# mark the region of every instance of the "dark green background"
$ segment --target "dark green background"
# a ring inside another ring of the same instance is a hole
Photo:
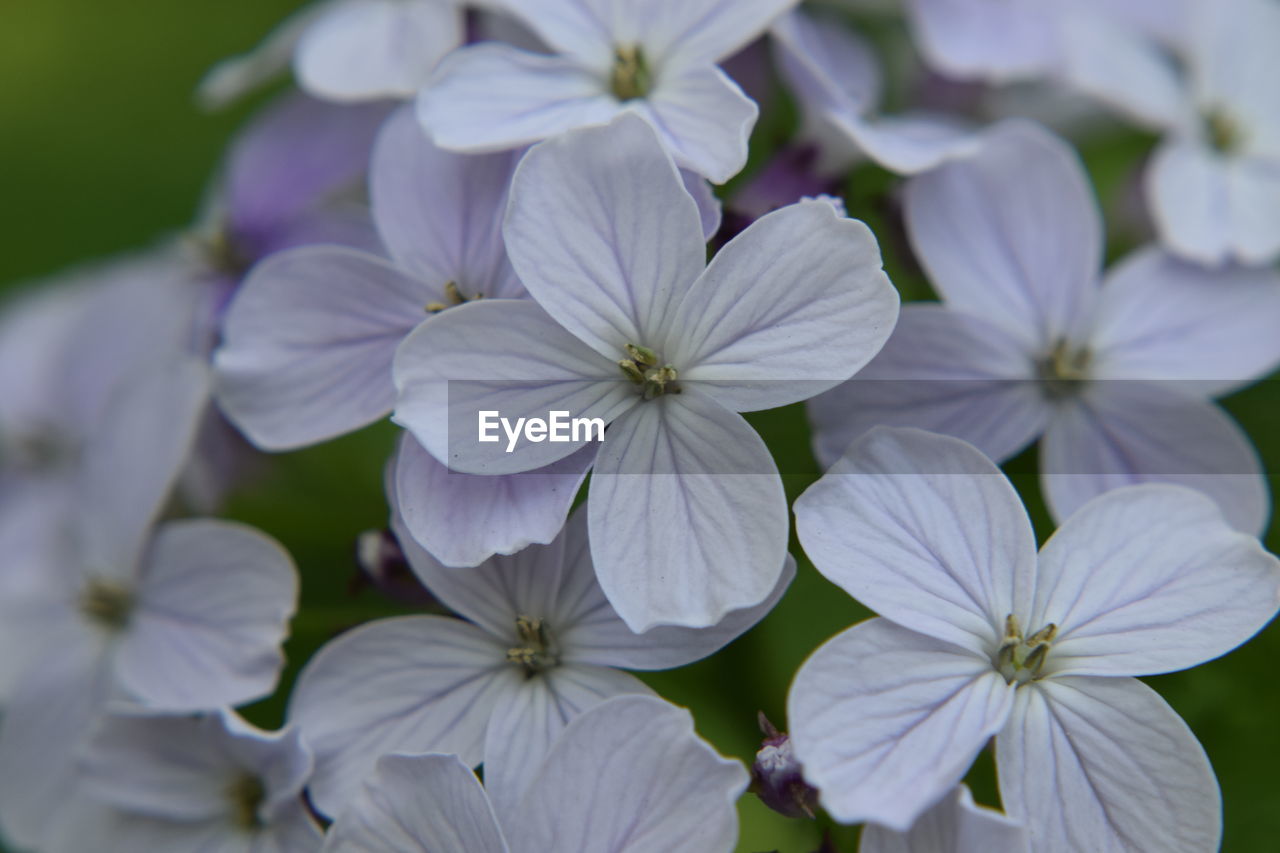
[[[229,136],[253,105],[210,116],[195,109],[191,92],[203,71],[217,59],[246,49],[297,4],[288,0],[222,0],[214,2],[49,0],[10,0],[0,31],[0,161],[3,165],[0,290],[6,291],[80,261],[151,243],[188,225]],[[394,432],[385,425],[323,447],[279,457],[252,491],[237,496],[229,512],[279,537],[295,556],[303,575],[302,611],[293,626],[286,686],[308,655],[337,630],[396,610],[373,591],[351,594],[353,539],[360,531],[383,524],[387,515],[379,478]],[[1280,680],[1275,663],[1280,634],[1274,626],[1236,653],[1191,671],[1149,680],[1186,719],[1205,746],[1217,770],[1225,798],[1225,849],[1234,853],[1275,851],[1280,832],[1280,783],[1275,767],[1280,751]],[[781,726],[789,678],[811,649],[868,613],[800,560],[799,577],[783,602],[760,626],[715,658],[675,672],[644,677],[669,700],[692,707],[701,731],[725,752],[749,759],[758,744],[754,713],[762,708]],[[887,213],[895,178],[866,166],[850,177],[849,214],[867,220],[881,237],[891,275],[907,297],[927,296],[927,286],[904,263]],[[1109,216],[1120,205],[1151,140],[1118,130],[1084,146],[1084,154]],[[751,417],[788,473],[787,488],[792,500],[816,477],[802,409],[794,407]],[[775,815],[745,796],[741,850],[807,853],[817,846],[820,826]],[[1280,466],[1280,411],[1273,381],[1237,395],[1227,403],[1257,442],[1271,471]],[[1007,465],[1033,508],[1041,537],[1050,532],[1035,490],[1033,457],[1025,455]],[[757,131],[757,152],[768,149],[793,119],[782,106]],[[981,802],[997,804],[989,758],[981,759],[971,779]],[[250,716],[268,726],[279,722],[283,701],[277,698],[250,709]],[[839,828],[839,850],[853,852],[856,829]],[[878,37],[896,40],[891,26]],[[1128,247],[1116,238],[1111,254]]]

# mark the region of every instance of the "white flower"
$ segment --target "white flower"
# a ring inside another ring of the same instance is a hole
[[[741,763],[722,758],[695,734],[689,713],[653,697],[616,697],[572,720],[540,764],[530,768],[519,804],[491,802],[471,771],[453,755],[387,756],[330,830],[324,853],[400,853],[411,849],[445,853],[666,853],[731,853],[739,836],[734,803],[748,784]]]
[[[898,832],[870,823],[862,831],[858,853],[1024,853],[1028,850],[1026,832],[1017,822],[993,810],[975,805],[970,791],[966,786],[960,785],[917,819],[908,832]]]
[[[1280,607],[1280,562],[1251,537],[1231,529],[1211,500],[1182,486],[1148,485],[1116,490],[1086,504],[1050,538],[1037,557],[1031,524],[1012,485],[986,457],[960,440],[909,429],[876,428],[854,444],[847,456],[796,502],[797,530],[805,550],[823,574],[880,614],[829,640],[803,664],[790,690],[789,715],[796,754],[827,810],[841,822],[872,821],[901,832],[961,779],[977,753],[994,734],[1001,796],[1008,814],[1028,827],[1032,849],[1046,853],[1133,849],[1178,853],[1216,852],[1221,829],[1220,798],[1212,768],[1190,730],[1160,696],[1131,676],[1183,670],[1228,652],[1260,630]]]

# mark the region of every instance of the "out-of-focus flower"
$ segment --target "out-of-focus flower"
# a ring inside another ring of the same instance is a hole
[[[653,697],[627,696],[606,701],[571,721],[539,766],[527,767],[518,804],[491,800],[466,765],[451,755],[386,755],[327,835],[325,853],[398,853],[411,849],[492,853],[639,853],[656,850],[730,853],[739,836],[734,804],[748,783],[740,762],[725,760],[695,734],[689,713]]]
[[[858,853],[1025,853],[1028,849],[1025,828],[997,811],[975,805],[970,791],[966,786],[960,785],[917,819],[908,832],[897,832],[871,823],[863,828]]]
[[[1027,826],[1032,849],[1052,853],[1123,849],[1130,839],[1141,839],[1144,849],[1189,853],[1217,851],[1221,828],[1220,799],[1214,772],[1191,731],[1159,695],[1132,676],[1183,670],[1228,652],[1260,630],[1280,608],[1280,563],[1251,536],[1231,529],[1214,503],[1193,490],[1165,484],[1129,487],[1095,498],[1065,522],[1036,555],[1035,535],[1017,492],[990,460],[959,439],[914,430],[881,427],[870,432],[796,502],[797,532],[807,554],[825,576],[880,614],[832,638],[805,661],[792,685],[787,709],[796,753],[827,811],[842,822],[872,821],[902,833],[958,783],[981,748],[994,734],[1002,803],[1010,816]]]

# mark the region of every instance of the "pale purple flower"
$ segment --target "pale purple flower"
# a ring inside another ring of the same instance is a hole
[[[915,426],[964,437],[999,463],[1040,437],[1041,482],[1054,517],[1064,519],[1093,496],[1120,485],[1151,481],[1185,483],[1211,494],[1237,528],[1254,534],[1264,528],[1269,513],[1266,485],[1256,453],[1241,429],[1210,400],[1265,376],[1280,360],[1280,279],[1272,272],[1237,269],[1205,271],[1147,249],[1118,264],[1099,287],[1102,222],[1079,159],[1064,143],[1033,124],[1010,121],[991,130],[980,154],[913,179],[906,191],[906,222],[916,252],[944,302],[907,306],[890,342],[856,379],[810,402],[817,454],[824,465],[833,462],[856,436],[875,424]]]
[[[779,19],[770,31],[780,71],[799,102],[804,120],[802,136],[813,141],[823,153],[823,171],[838,171],[864,154],[889,170],[906,174],[927,171],[948,159],[973,152],[980,141],[973,129],[960,119],[938,113],[916,111],[890,116],[875,116],[881,92],[881,73],[874,53],[865,41],[838,21],[796,9]]]
[[[872,824],[863,828],[858,853],[1024,853],[1028,850],[1026,832],[1020,825],[997,811],[976,805],[968,788],[960,785],[917,819],[908,832],[899,832]]]
[[[542,144],[527,154],[514,179],[505,232],[508,252],[535,301],[484,301],[463,306],[424,323],[396,353],[397,421],[406,426],[434,457],[465,473],[509,474],[540,468],[594,443],[587,440],[556,442],[481,443],[477,439],[478,411],[495,410],[512,419],[560,410],[610,423],[595,458],[589,505],[593,557],[606,595],[625,622],[639,632],[660,624],[712,626],[734,609],[756,605],[775,588],[787,545],[785,498],[775,464],[762,440],[737,412],[772,408],[804,399],[849,377],[879,349],[897,317],[897,296],[882,270],[878,247],[865,224],[840,217],[828,202],[802,202],[764,217],[724,247],[708,267],[698,213],[652,129],[636,116],[623,115],[604,128],[585,129]]]
[[[289,715],[316,753],[316,772],[309,789],[319,811],[337,817],[382,754],[442,751],[457,754],[469,766],[483,762],[490,797],[503,808],[512,807],[556,735],[579,713],[616,694],[649,692],[643,682],[618,668],[649,670],[682,666],[713,653],[760,620],[782,595],[794,574],[794,563],[788,556],[777,586],[761,606],[736,612],[717,626],[706,629],[659,628],[642,635],[633,634],[612,609],[596,581],[587,539],[586,512],[579,511],[549,546],[533,546],[512,557],[495,557],[472,570],[443,567],[394,525],[412,567],[429,591],[462,617],[410,616],[377,621],[350,631],[325,646],[303,669],[290,702]]]
[[[840,633],[817,650],[800,669],[789,693],[788,712],[795,751],[827,811],[842,822],[871,821],[901,833],[957,783],[993,735],[1001,794],[1008,815],[1027,826],[1032,850],[1054,853],[1135,848],[1181,853],[1216,852],[1221,830],[1220,797],[1213,770],[1191,731],[1159,695],[1132,676],[1183,670],[1228,652],[1260,630],[1280,609],[1280,562],[1250,536],[1231,529],[1214,503],[1193,490],[1165,484],[1128,487],[1094,499],[1067,520],[1037,554],[1033,529],[1015,489],[986,456],[959,440],[913,429],[873,429],[796,502],[797,535],[820,572],[881,615]]]
[[[315,853],[323,842],[323,835],[301,796],[313,762],[296,729],[270,732],[257,729],[229,710],[189,716],[147,714],[135,709],[106,716],[94,730],[81,762],[86,796],[61,821],[48,848],[49,853],[139,853],[144,850],[176,853]]]
[[[223,61],[210,70],[200,84],[199,98],[210,109],[225,106],[284,72],[291,64],[299,86],[314,97],[340,102],[352,102],[411,97],[425,81],[441,58],[464,41],[463,10],[458,0],[316,0],[285,20],[252,51]]]
[[[654,697],[628,696],[606,701],[571,721],[540,764],[529,767],[518,804],[492,800],[464,762],[450,755],[387,755],[328,833],[324,853],[400,853],[407,850],[478,853],[623,853],[731,853],[738,839],[736,803],[748,780],[740,762],[723,759],[695,734],[690,713]]]
[[[191,711],[254,700],[272,691],[284,661],[280,648],[297,596],[297,577],[290,558],[273,540],[241,525],[211,520],[180,520],[153,527],[189,452],[207,397],[205,370],[198,362],[175,360],[122,386],[83,453],[74,512],[67,513],[57,540],[60,550],[40,591],[6,621],[5,657],[33,649],[41,653],[26,659],[0,728],[0,821],[17,844],[36,847],[80,782],[75,760],[89,730],[109,700],[122,699],[164,711]]]
[[[757,106],[715,65],[752,41],[797,0],[686,0],[676,3],[654,0],[503,0],[499,5],[525,22],[556,52],[549,55],[524,51],[508,45],[489,43],[462,48],[443,60],[418,98],[419,117],[438,146],[472,152],[512,149],[585,126],[606,124],[621,112],[633,112],[647,120],[679,164],[716,183],[724,183],[741,169],[747,160],[748,137],[757,116]]]

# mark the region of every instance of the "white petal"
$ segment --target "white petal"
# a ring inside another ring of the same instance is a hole
[[[627,103],[656,128],[661,139],[678,164],[704,176],[714,183],[723,184],[743,169],[747,161],[749,137],[758,115],[758,107],[725,73],[715,66],[695,66],[660,76],[656,87],[645,99]]]
[[[536,783],[538,769],[551,747],[572,719],[603,701],[617,695],[650,693],[649,688],[632,675],[608,668],[566,664],[552,668],[537,676],[524,680],[514,692],[495,707],[486,734],[484,765],[486,790],[498,813],[512,815],[529,785]]]
[[[1056,58],[1055,19],[1048,10],[1035,3],[1005,3],[993,8],[986,0],[909,0],[904,4],[910,14],[918,44],[927,62],[948,76],[1004,81],[1032,76],[1046,72]]]
[[[1019,495],[998,468],[978,451],[960,440],[912,429],[876,428],[854,443],[824,477],[808,489],[796,502],[797,534],[808,556],[824,575],[876,612],[909,628],[987,656],[998,646],[1008,613],[1025,613],[1031,600],[1035,554],[1034,534]]]
[[[795,5],[795,0],[668,0],[644,9],[622,0],[590,0],[593,4],[632,11],[639,28],[638,39],[653,56],[655,63],[675,60],[682,63],[701,62],[715,63],[735,53],[761,34],[790,7]]]
[[[576,441],[510,439],[509,430],[519,432],[519,418],[549,420],[553,412],[567,413],[564,418],[599,418],[608,423],[641,400],[635,385],[625,378],[616,362],[603,357],[557,323],[532,300],[478,300],[447,311],[420,326],[404,342],[395,355],[394,376],[399,395],[394,416],[436,458],[463,473],[493,475],[532,471],[559,461],[593,442],[599,431],[583,430]],[[480,441],[480,412],[489,412],[489,441]],[[503,428],[497,418],[507,418],[510,428]]]
[[[975,805],[970,790],[961,784],[952,793],[920,817],[907,833],[899,833],[870,823],[863,829],[858,853],[1024,853],[1027,849],[1027,833],[1020,824],[997,811]]]
[[[857,115],[834,113],[828,114],[835,127],[849,137],[860,150],[883,167],[901,174],[915,174],[935,168],[948,160],[971,156],[980,150],[982,138],[971,126],[950,116],[923,112],[905,113],[871,120]]]
[[[586,447],[550,466],[521,474],[498,476],[471,475],[451,471],[427,452],[409,433],[401,439],[395,462],[395,504],[406,534],[446,566],[475,566],[497,554],[511,555],[533,544],[548,544],[560,531],[594,457],[596,448]]]
[[[492,807],[473,772],[453,755],[388,755],[379,760],[376,768],[327,834],[323,853],[462,853],[507,853],[508,849]]]
[[[808,410],[814,429],[815,452],[823,467],[832,466],[854,439],[876,425],[915,427],[964,439],[995,461],[1007,460],[1033,441],[1047,425],[1050,408],[1033,376],[1031,358],[1017,342],[1000,327],[940,305],[911,304],[904,307],[892,335],[877,356],[852,379],[809,401]]]
[[[661,148],[653,130],[642,120],[628,113],[602,128],[585,129],[531,149],[517,169],[504,233],[511,259],[523,283],[550,315],[612,363],[627,357],[627,344],[656,347],[680,299],[704,268],[706,252],[698,211],[674,165]]]
[[[912,243],[937,290],[951,307],[996,323],[1031,346],[1046,346],[1075,330],[1090,310],[1101,260],[1101,221],[1094,196],[1077,154],[1060,139],[1035,124],[1011,119],[984,133],[982,151],[972,158],[951,162],[916,178],[907,186],[906,215]]]
[[[160,528],[152,544],[136,593],[136,609],[122,641],[116,661],[117,675],[122,685],[150,706],[165,710],[198,710],[227,705],[238,705],[272,692],[284,663],[281,647],[297,603],[298,577],[291,558],[278,543],[256,530],[227,521],[192,520],[171,522]]]
[[[1280,74],[1280,64],[1275,48],[1276,39],[1280,36],[1280,11],[1271,0],[1223,0],[1215,3],[1195,3],[1190,10],[1189,60],[1197,101],[1202,104],[1224,107],[1245,124],[1249,131],[1248,150],[1280,157],[1280,106],[1276,100],[1274,87],[1268,84]]]
[[[505,45],[481,44],[459,49],[443,60],[417,100],[418,117],[437,145],[452,150],[475,152],[511,150],[583,126],[604,124],[621,110],[618,101],[605,91],[605,84],[599,77],[571,60],[526,52]]]
[[[796,674],[787,700],[791,737],[807,781],[819,790],[823,807],[840,823],[873,821],[899,832],[907,830],[918,816],[958,783],[987,739],[1001,729],[1012,703],[1013,690],[987,661],[963,649],[908,630],[883,619],[871,619],[832,638],[811,655]]]
[[[1205,264],[1219,264],[1230,254],[1231,196],[1225,164],[1212,151],[1193,141],[1176,139],[1165,142],[1158,148],[1147,169],[1145,180],[1146,197],[1161,241],[1172,251],[1191,260]]]
[[[1167,383],[1113,380],[1093,386],[1082,398],[1060,408],[1040,444],[1041,486],[1054,519],[1064,520],[1093,497],[1120,486],[1152,482],[1181,484],[1197,489],[1215,499],[1233,527],[1255,535],[1265,529],[1270,513],[1267,485],[1258,455],[1244,431],[1220,408]]]
[[[1232,242],[1235,257],[1246,264],[1259,265],[1271,263],[1280,255],[1280,230],[1275,224],[1280,218],[1280,151],[1270,159],[1239,158],[1230,166],[1227,176],[1232,218]]]
[[[246,53],[230,57],[219,62],[206,73],[199,83],[196,94],[201,106],[208,110],[223,109],[282,73],[287,67],[298,41],[310,26],[342,0],[325,0],[304,6],[273,29],[262,42]]]
[[[1066,521],[1044,546],[1039,563],[1032,631],[1052,622],[1059,627],[1050,655],[1054,672],[1089,675],[1146,675],[1188,668],[1232,650],[1262,628],[1280,610],[1280,560],[1264,551],[1256,538],[1230,529],[1213,501],[1190,489],[1163,485],[1146,485],[1110,492],[1088,503]]]
[[[1217,783],[1204,751],[1184,722],[1154,691],[1132,678],[1067,678],[1042,680],[1036,687],[1019,690],[1009,722],[997,739],[996,751],[1002,800],[1009,814],[1027,825],[1033,851],[1048,853],[1119,853],[1138,849],[1177,853],[1206,853],[1218,850],[1221,831],[1221,803]]]
[[[548,756],[512,822],[522,830],[512,843],[517,853],[594,853],[603,849],[620,853],[685,849],[708,853],[730,853],[737,840],[737,815],[733,804],[746,788],[747,775],[739,762],[723,759],[695,734],[691,714],[656,698],[626,696],[600,704],[571,722]]]
[[[1101,295],[1090,348],[1094,350],[1092,373],[1100,379],[1196,380],[1184,386],[1210,397],[1225,394],[1270,373],[1280,362],[1280,337],[1272,334],[1280,314],[1280,276],[1273,270],[1237,267],[1209,270],[1177,260],[1153,248],[1133,254],[1110,273]]]
[[[761,218],[723,247],[680,304],[662,349],[676,366],[682,382],[697,384],[697,390],[736,411],[766,409],[802,400],[845,380],[872,359],[888,339],[898,316],[898,296],[882,269],[880,253],[874,236],[863,223],[839,216],[829,203],[810,201],[788,206]]]
[[[722,218],[722,206],[710,182],[690,170],[681,169],[680,173],[685,189],[693,198],[698,208],[704,241],[710,241],[720,229]]]
[[[302,247],[274,255],[255,268],[232,301],[223,325],[223,344],[216,354],[218,405],[252,442],[265,449],[282,450],[305,446],[349,432],[386,416],[395,400],[390,364],[396,347],[413,328],[428,317],[425,306],[438,298],[442,282],[426,283],[369,254],[335,246]]]
[[[294,55],[294,69],[301,87],[315,96],[337,101],[411,97],[422,86],[440,58],[463,42],[463,13],[461,7],[445,0],[362,0],[338,6],[310,25],[299,40]]]
[[[776,21],[770,32],[779,71],[805,110],[821,113],[829,110],[850,115],[859,115],[876,107],[882,84],[879,64],[871,47],[861,36],[831,17],[812,14],[806,10],[794,9]]]
[[[778,471],[762,439],[740,416],[690,389],[679,395],[667,395],[641,405],[616,422],[608,432],[596,464],[589,495],[591,549],[602,589],[620,616],[632,630],[642,632],[660,624],[704,628],[720,622],[730,611],[759,604],[772,593],[782,572],[787,540],[786,501]]]
[[[501,225],[507,202],[507,190],[518,158],[511,152],[488,155],[461,155],[435,147],[415,117],[412,107],[404,106],[389,119],[379,134],[370,168],[370,197],[373,216],[388,251],[400,266],[431,286],[438,299],[444,296],[445,283],[453,281],[462,297],[518,297],[524,292],[508,262],[502,240]]]
[[[484,733],[493,706],[520,678],[518,670],[505,662],[506,647],[500,640],[467,623],[450,618],[427,616],[385,619],[356,628],[326,645],[303,668],[290,701],[289,720],[298,725],[316,756],[316,771],[309,788],[317,809],[329,816],[337,816],[381,755],[394,752],[450,751],[472,766],[481,762]]]

